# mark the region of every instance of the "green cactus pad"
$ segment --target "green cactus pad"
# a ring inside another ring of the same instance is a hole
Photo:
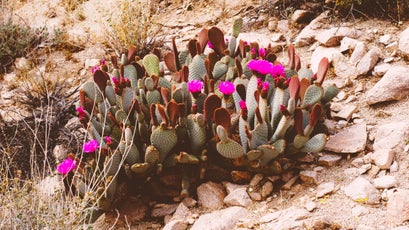
[[[311,81],[311,79],[313,75],[313,71],[311,69],[301,68],[302,69],[298,70],[298,76],[300,81],[304,78],[308,79],[308,81]]]
[[[188,119],[187,120],[187,126],[189,141],[188,143],[190,144],[192,149],[192,153],[197,154],[202,150],[206,142],[206,130],[204,124],[204,118],[202,114],[197,114],[195,115],[189,115]]]
[[[131,128],[130,127],[126,127],[125,130],[125,142],[127,146],[131,145],[133,142],[133,133]]]
[[[271,121],[271,125],[274,130],[277,126],[282,116],[282,114],[280,110],[280,106],[286,104],[285,99],[285,90],[284,90],[280,88],[276,88],[273,99],[271,105],[271,117],[272,117]]]
[[[189,57],[189,52],[188,50],[184,50],[180,52],[179,55],[179,63],[180,61],[181,65],[186,65],[187,67],[190,63],[189,59],[188,61]]]
[[[195,55],[192,60],[192,61],[189,65],[189,70],[188,81],[196,80],[200,80],[202,81],[206,73],[206,70],[204,58],[200,55]]]
[[[240,18],[236,18],[233,22],[232,33],[232,37],[233,35],[236,39],[241,31],[243,24],[243,20],[240,16]]]
[[[321,100],[322,100],[323,103],[326,103],[330,101],[339,93],[339,89],[337,88],[335,84],[331,84],[333,85],[330,85],[324,89],[324,95]]]
[[[177,135],[175,130],[173,129],[163,129],[162,127],[158,127],[152,132],[151,137],[151,144],[157,148],[157,149],[160,153],[160,162],[162,162],[166,158],[170,151],[174,148],[177,143]]]
[[[240,157],[246,154],[243,150],[242,146],[238,143],[229,138],[227,133],[223,126],[219,125],[216,130],[220,140],[216,145],[216,148],[219,153],[224,157],[232,159]]]
[[[99,103],[103,101],[103,96],[97,85],[93,81],[89,81],[85,83],[84,84],[81,89],[83,90],[87,97],[88,97],[95,103]]]
[[[139,151],[136,145],[134,144],[128,145],[125,152],[125,162],[129,164],[130,165],[134,164],[140,161],[140,156]]]
[[[300,151],[303,152],[313,152],[315,153],[321,151],[324,147],[326,143],[326,138],[328,137],[324,134],[321,133],[314,136],[309,140],[307,142],[304,146]]]
[[[302,148],[307,143],[309,139],[309,137],[301,135],[296,135],[293,142],[294,147],[298,149]]]
[[[118,110],[115,114],[115,118],[116,120],[124,125],[130,125],[130,120],[129,122],[128,116],[126,112],[122,110]]]
[[[276,158],[280,153],[281,152],[274,147],[274,146],[266,144],[265,144],[258,146],[258,148],[257,149],[263,152],[263,154],[260,158],[260,165],[263,166],[267,165],[271,160]]]
[[[134,94],[131,88],[127,87],[123,89],[122,94],[122,107],[126,114],[127,113],[128,113],[130,108],[132,104],[132,101],[134,97]]]
[[[117,174],[121,165],[122,156],[121,155],[119,152],[114,152],[111,157],[107,158],[107,160],[106,164],[104,168],[104,172],[106,176],[113,176]]]
[[[149,107],[153,104],[159,103],[161,98],[160,92],[158,90],[154,90],[152,91],[148,91],[146,95],[146,99],[148,103],[148,107]]]
[[[231,36],[228,44],[228,49],[231,56],[233,56],[235,54],[237,42],[237,37]]]
[[[147,54],[143,59],[143,65],[145,69],[149,76],[154,76],[152,75],[159,76],[159,58],[154,54]]]
[[[254,93],[257,89],[257,78],[256,76],[252,76],[249,81],[247,86],[246,95],[246,101],[248,112],[248,118],[247,120],[251,126],[251,127],[248,128],[253,128],[252,123],[253,120],[254,122],[255,110],[258,105],[258,104],[254,96]]]
[[[135,90],[137,89],[138,83],[137,85],[138,81],[137,71],[134,65],[130,64],[124,66],[124,78],[130,79],[129,80],[131,84],[131,87]]]
[[[112,106],[116,105],[116,98],[115,91],[112,85],[107,85],[105,89],[105,94],[107,98],[110,105]]]
[[[217,61],[212,72],[213,76],[216,80],[220,79],[223,75],[225,75],[228,69],[228,68],[227,64],[226,64],[221,61]]]
[[[284,139],[280,139],[276,141],[271,145],[274,146],[280,153],[280,154],[284,153],[286,147],[286,143]]]
[[[160,155],[159,151],[153,146],[151,145],[146,148],[145,157],[145,162],[150,164],[153,165],[157,164],[159,160],[160,156]]]
[[[268,142],[268,126],[266,122],[264,122],[257,125],[256,126],[252,132],[252,137],[249,141],[249,145],[250,149],[256,149],[258,146]]]
[[[307,89],[304,96],[304,99],[301,106],[303,109],[307,107],[307,106],[311,106],[312,109],[312,106],[320,101],[323,95],[323,88],[319,86],[315,85],[310,85]]]
[[[150,164],[145,162],[146,163],[136,163],[132,165],[130,169],[131,169],[131,171],[138,175],[147,173],[150,168]]]
[[[259,159],[261,156],[262,158],[263,152],[263,151],[257,149],[255,150],[251,150],[248,152],[247,153],[247,158],[249,161],[253,161]]]
[[[158,87],[167,88],[165,89],[171,90],[171,84],[167,79],[163,77],[159,77],[158,82]]]
[[[293,76],[297,76],[298,74],[295,70],[291,69],[286,69],[285,72],[285,76],[287,79],[293,77]]]

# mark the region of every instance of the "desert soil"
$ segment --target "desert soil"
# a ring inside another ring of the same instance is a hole
[[[267,213],[292,207],[304,208],[306,199],[312,199],[317,207],[305,217],[311,225],[315,220],[329,219],[331,223],[339,225],[343,229],[391,229],[392,225],[388,221],[385,201],[375,205],[370,205],[354,201],[343,193],[342,189],[358,176],[345,174],[345,169],[352,168],[351,161],[358,157],[362,157],[372,150],[373,138],[376,126],[392,122],[408,120],[409,97],[396,102],[384,103],[370,107],[365,100],[366,92],[379,81],[380,77],[369,75],[354,79],[350,85],[342,88],[345,93],[357,97],[353,102],[358,107],[356,114],[368,124],[367,132],[369,139],[365,150],[357,154],[340,154],[343,158],[335,166],[323,167],[318,176],[318,184],[331,181],[335,183],[333,193],[317,200],[314,196],[317,185],[308,185],[297,181],[290,190],[283,190],[275,191],[266,201],[254,202],[251,206],[245,207],[259,217]],[[40,65],[54,66],[48,74],[53,75],[60,75],[64,74],[71,77],[73,88],[91,78],[89,72],[90,66],[85,66],[86,60],[104,58],[113,51],[103,42],[107,39],[104,31],[107,25],[106,21],[108,13],[116,13],[117,6],[114,0],[101,1],[95,0],[84,1],[76,11],[66,13],[58,0],[47,1],[43,0],[29,0],[22,3],[16,4],[16,13],[34,27],[40,27],[45,25],[51,29],[58,27],[67,29],[70,39],[85,49],[68,55],[62,51],[57,51],[48,57],[44,57]],[[160,33],[165,36],[165,45],[169,45],[171,36],[177,36],[178,46],[182,48],[186,45],[188,39],[192,38],[204,27],[217,26],[228,34],[233,17],[240,16],[247,22],[243,32],[251,32],[258,33],[268,41],[275,33],[282,33],[287,44],[291,43],[295,37],[306,24],[297,25],[290,23],[288,31],[272,31],[268,29],[268,21],[282,20],[259,7],[262,1],[230,1],[216,0],[214,1],[184,1],[180,3],[171,3],[171,1],[163,1],[157,6],[158,12],[158,22],[163,25]],[[344,20],[336,18],[329,22],[328,28],[344,25],[363,31],[365,35],[361,38],[368,46],[379,46],[379,37],[385,34],[390,34],[393,41],[397,40],[400,32],[409,25],[409,21],[405,21],[399,26],[390,20],[355,18],[350,17]],[[399,188],[409,189],[409,173],[404,170],[409,166],[403,152],[397,158],[400,164],[399,171],[393,174],[399,182]],[[312,51],[312,44],[295,49],[301,58],[303,66],[309,65]],[[155,220],[151,222],[133,223],[131,229],[158,228],[163,227],[163,220]],[[257,218],[246,220],[241,227],[257,229],[261,228]],[[7,87],[16,72],[5,75],[2,84],[3,97],[6,93]],[[277,54],[279,60],[286,64],[287,60],[286,48]],[[209,211],[198,206],[190,210],[200,215]],[[363,92],[355,93],[354,88],[362,82],[365,86]],[[408,65],[403,59],[394,59],[394,65]],[[312,170],[318,166],[314,163],[308,163],[305,167]],[[104,218],[96,228],[107,226],[113,223],[104,223]],[[76,15],[81,11],[85,18],[81,22]],[[334,76],[327,80],[331,82],[343,81]],[[358,208],[362,209],[361,213],[355,214],[350,211]],[[299,229],[307,228],[308,224],[299,226]],[[117,228],[127,226],[123,223]],[[399,225],[408,225],[407,221]],[[385,169],[383,174],[390,174]],[[332,132],[338,132],[337,128]],[[4,103],[8,102],[3,98]]]

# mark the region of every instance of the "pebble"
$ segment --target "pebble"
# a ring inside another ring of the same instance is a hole
[[[202,215],[198,218],[191,228],[191,230],[214,229],[235,229],[236,225],[240,219],[250,216],[250,211],[245,208],[236,206],[232,206],[227,208]]]
[[[353,113],[356,112],[357,108],[357,106],[355,105],[348,104],[344,106],[343,106],[341,110],[334,116],[334,119],[340,120],[340,119],[348,121],[351,119]],[[346,103],[348,103],[347,101]]]
[[[390,173],[394,173],[399,171],[399,166],[397,161],[394,161],[391,165],[389,171],[390,169]]]
[[[224,199],[224,203],[228,205],[229,206],[238,206],[247,207],[252,204],[253,201],[251,199],[249,195],[246,190],[246,188],[242,187],[243,188],[238,188],[229,193]]]
[[[369,181],[362,177],[358,177],[348,185],[343,188],[344,193],[349,197],[355,201],[365,204],[376,204],[380,202],[381,197],[380,193]]]
[[[172,204],[168,204],[160,203],[155,205],[154,205],[153,209],[151,213],[151,216],[155,218],[162,217],[166,216],[167,215],[173,214],[177,208],[179,204],[176,203]]]
[[[398,182],[394,176],[386,175],[384,176],[383,176],[376,178],[373,180],[374,184],[377,189],[388,189],[393,187],[397,187],[398,186]]]
[[[336,165],[341,161],[342,157],[343,156],[332,154],[325,154],[318,159],[318,164],[322,166],[324,166],[331,167]]]
[[[409,220],[409,190],[405,189],[397,189],[392,192],[388,198],[387,208],[386,212],[388,221],[391,223],[396,225],[404,223],[405,221]]]
[[[300,178],[303,183],[310,184],[318,184],[318,176],[317,172],[313,171],[301,171],[300,174]]]
[[[368,163],[369,164],[365,164],[359,167],[359,174],[361,174],[361,175],[365,173],[372,168],[372,164]]]
[[[324,197],[324,196],[333,192],[335,187],[335,183],[332,181],[328,182],[325,182],[318,185],[317,188],[316,197],[319,198]]]
[[[214,210],[215,209],[219,209],[223,207],[224,203],[223,201],[226,195],[226,194],[222,185],[214,182],[208,182],[201,184],[197,189],[198,200],[199,204],[208,209]]]
[[[347,128],[346,128],[339,132],[334,135],[330,136],[329,141],[325,144],[324,150],[325,150],[337,153],[354,153],[363,151],[365,148],[367,140],[367,136],[366,125],[365,123],[359,123],[361,124],[356,124]]]

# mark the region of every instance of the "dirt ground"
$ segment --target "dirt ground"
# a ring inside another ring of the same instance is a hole
[[[254,32],[262,34],[268,38],[272,36],[274,32],[267,30],[268,21],[273,20],[278,15],[270,15],[268,11],[263,11],[259,6],[262,1],[226,1],[222,0],[206,1],[197,1],[191,0],[178,2],[166,1],[160,1],[154,10],[158,9],[158,22],[163,25],[161,32],[165,37],[166,46],[170,44],[170,37],[176,35],[179,48],[186,45],[187,40],[193,37],[204,27],[217,26],[228,34],[233,17],[240,16],[248,21],[248,26],[244,28],[244,32]],[[105,20],[103,12],[113,12],[116,6],[115,0],[106,0],[103,4],[98,0],[83,1],[82,8],[86,19],[79,21],[75,16],[75,11],[69,15],[64,14],[59,1],[30,0],[21,4],[16,11],[22,18],[29,19],[29,23],[33,26],[40,26],[46,23],[49,27],[65,25],[72,37],[78,37],[78,42],[84,45],[84,50],[79,53],[71,55],[72,59],[64,57],[65,68],[76,83],[84,82],[89,76],[88,69],[84,70],[83,64],[86,59],[97,58],[111,51],[100,42],[105,40],[104,30]],[[349,184],[355,177],[344,173],[345,169],[351,168],[351,161],[358,156],[362,156],[371,151],[371,144],[370,140],[365,151],[357,155],[344,155],[342,160],[337,166],[325,167],[319,174],[319,183],[331,181],[335,182],[336,188],[332,194],[316,201],[318,207],[309,214],[309,219],[328,217],[344,229],[364,229],[369,226],[375,229],[389,229],[386,216],[386,206],[384,202],[378,205],[368,205],[357,203],[345,195],[341,188]],[[374,128],[378,125],[396,121],[406,120],[409,113],[409,97],[398,102],[384,103],[374,106],[367,105],[365,101],[366,91],[357,94],[353,91],[358,83],[364,83],[368,90],[381,78],[372,76],[358,78],[349,86],[342,89],[346,94],[357,96],[354,102],[358,107],[358,114],[368,124],[368,136],[374,135]],[[409,22],[405,21],[399,26],[390,20],[355,18],[349,17],[344,21],[340,18],[334,18],[328,27],[343,25],[354,27],[365,32],[364,41],[369,45],[378,45],[379,37],[385,34],[391,34],[391,40],[397,40],[400,31],[409,26]],[[306,196],[311,198],[316,190],[316,186],[307,186],[298,182],[289,190],[282,190],[275,192],[271,198],[261,202],[256,202],[248,208],[259,216],[272,210],[280,210],[294,206],[304,207],[303,200]],[[401,162],[400,169],[395,175],[399,182],[399,188],[409,189],[409,173],[404,170],[409,166],[408,162]],[[308,65],[312,51],[310,46],[295,49],[301,58],[303,66]],[[292,41],[305,24],[303,25],[290,25],[288,33],[284,34],[288,42]],[[161,228],[157,221],[134,225],[135,229],[152,228]],[[357,217],[352,214],[351,209],[362,206],[366,214]],[[284,64],[287,60],[287,54],[285,49],[277,55]],[[393,64],[408,65],[404,60],[398,60]],[[62,51],[54,54],[58,59],[65,55]],[[56,16],[46,18],[52,10]],[[311,164],[305,167],[312,169],[318,165]],[[260,226],[255,222],[252,227],[257,230]],[[194,213],[204,213],[197,207]],[[55,73],[61,73],[61,69],[56,68]],[[402,154],[398,159],[406,159]],[[328,81],[336,81],[335,78]]]

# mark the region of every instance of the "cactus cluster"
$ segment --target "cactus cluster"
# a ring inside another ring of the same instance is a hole
[[[145,181],[157,175],[166,175],[166,169],[175,169],[181,176],[181,197],[189,195],[192,168],[199,174],[198,179],[203,178],[206,173],[206,164],[221,164],[229,166],[234,180],[238,180],[240,172],[279,174],[290,168],[292,164],[291,157],[298,154],[321,151],[326,143],[326,130],[323,124],[328,104],[339,91],[335,86],[321,87],[329,65],[326,58],[321,60],[317,74],[300,66],[300,59],[292,45],[288,47],[289,62],[286,68],[278,60],[270,47],[261,48],[257,43],[248,43],[238,39],[242,24],[242,19],[235,19],[230,37],[226,40],[222,31],[216,27],[201,30],[196,39],[192,39],[188,42],[187,49],[179,51],[173,38],[173,50],[162,55],[160,50],[156,49],[142,58],[135,56],[135,50],[131,47],[126,55],[111,58],[112,66],[103,65],[93,73],[93,80],[82,85],[80,92],[80,121],[86,128],[90,137],[98,142],[99,148],[92,153],[85,153],[79,170],[80,175],[74,178],[73,183],[78,192],[95,191],[100,211],[112,209],[121,190],[120,181]],[[91,183],[91,177],[101,178],[96,184]]]

